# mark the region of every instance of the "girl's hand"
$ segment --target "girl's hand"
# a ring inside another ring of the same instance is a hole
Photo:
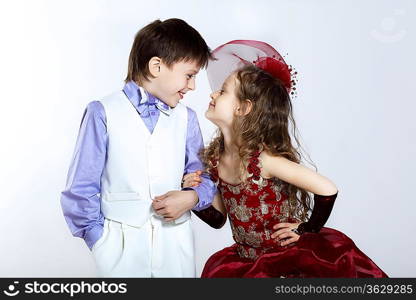
[[[182,180],[182,188],[199,186],[199,185],[202,181],[200,177],[200,176],[202,173],[202,171],[198,170],[198,171],[184,175],[183,179]]]
[[[291,230],[297,228],[300,223],[279,223],[275,225],[274,224],[273,229],[278,230],[271,235],[271,236],[274,240],[274,238],[278,238],[280,247],[281,246],[285,246],[287,245],[298,241],[300,236]]]

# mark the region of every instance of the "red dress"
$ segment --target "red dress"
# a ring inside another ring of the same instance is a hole
[[[300,222],[289,216],[289,203],[285,191],[287,184],[275,178],[269,179],[261,178],[258,163],[259,152],[253,152],[248,167],[248,172],[254,175],[248,179],[247,184],[242,183],[235,185],[224,182],[219,176],[215,166],[211,173],[212,178],[216,181],[228,214],[235,244],[212,255],[205,264],[201,277],[325,277],[329,278],[338,277],[388,277],[368,256],[358,249],[352,240],[344,234],[331,228],[323,227],[319,233],[303,233],[297,242],[286,246],[279,246],[277,238],[273,240],[270,236],[274,231],[273,226],[280,222]]]

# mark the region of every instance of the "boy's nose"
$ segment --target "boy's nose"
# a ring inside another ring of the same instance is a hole
[[[192,79],[188,81],[188,89],[193,90],[195,90],[195,80],[193,77]]]

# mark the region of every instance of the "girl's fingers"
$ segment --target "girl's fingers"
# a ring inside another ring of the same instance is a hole
[[[189,179],[189,182],[192,184],[196,183],[200,183],[203,181],[198,177],[196,178]]]
[[[286,240],[280,243],[281,246],[285,246],[295,242],[298,240],[298,237],[293,237],[291,238]]]
[[[186,180],[188,180],[193,174],[194,173],[189,173],[185,175],[184,175],[183,179]]]
[[[195,173],[192,173],[192,179],[195,180],[200,180],[201,179],[199,175]]]
[[[190,178],[198,177],[200,176],[196,173],[198,172],[192,172],[194,173],[189,173],[183,176],[183,179],[186,180]]]
[[[183,184],[183,187],[186,188],[186,187],[199,186],[200,181],[196,181],[190,179],[186,180]]]
[[[279,223],[275,225],[274,224],[273,229],[285,228],[291,226],[289,225],[293,225],[290,223]]]
[[[273,238],[275,238],[279,236],[284,233],[291,232],[291,229],[289,228],[283,228],[281,229],[280,229],[275,232],[270,236]]]
[[[190,185],[194,183],[194,182],[198,182],[201,183],[202,181],[200,177],[196,175],[188,174],[184,176],[184,184],[186,184]]]
[[[279,235],[278,234],[278,239],[280,240],[285,238],[293,236],[293,233],[291,232],[287,232],[283,233]]]

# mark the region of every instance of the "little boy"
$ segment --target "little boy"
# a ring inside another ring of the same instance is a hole
[[[210,206],[216,190],[215,186],[208,176],[202,174],[202,183],[197,187],[180,190],[183,175],[204,168],[197,154],[204,144],[195,112],[179,102],[189,90],[195,90],[195,77],[199,70],[206,65],[211,56],[209,48],[199,33],[181,19],[169,19],[164,21],[157,20],[147,25],[137,33],[130,53],[126,83],[122,91],[118,91],[100,100],[89,103],[83,117],[72,163],[69,170],[67,184],[61,196],[61,203],[66,221],[73,235],[84,239],[91,250],[97,266],[98,275],[104,277],[195,277],[193,237],[190,221],[190,210],[202,210]]]

